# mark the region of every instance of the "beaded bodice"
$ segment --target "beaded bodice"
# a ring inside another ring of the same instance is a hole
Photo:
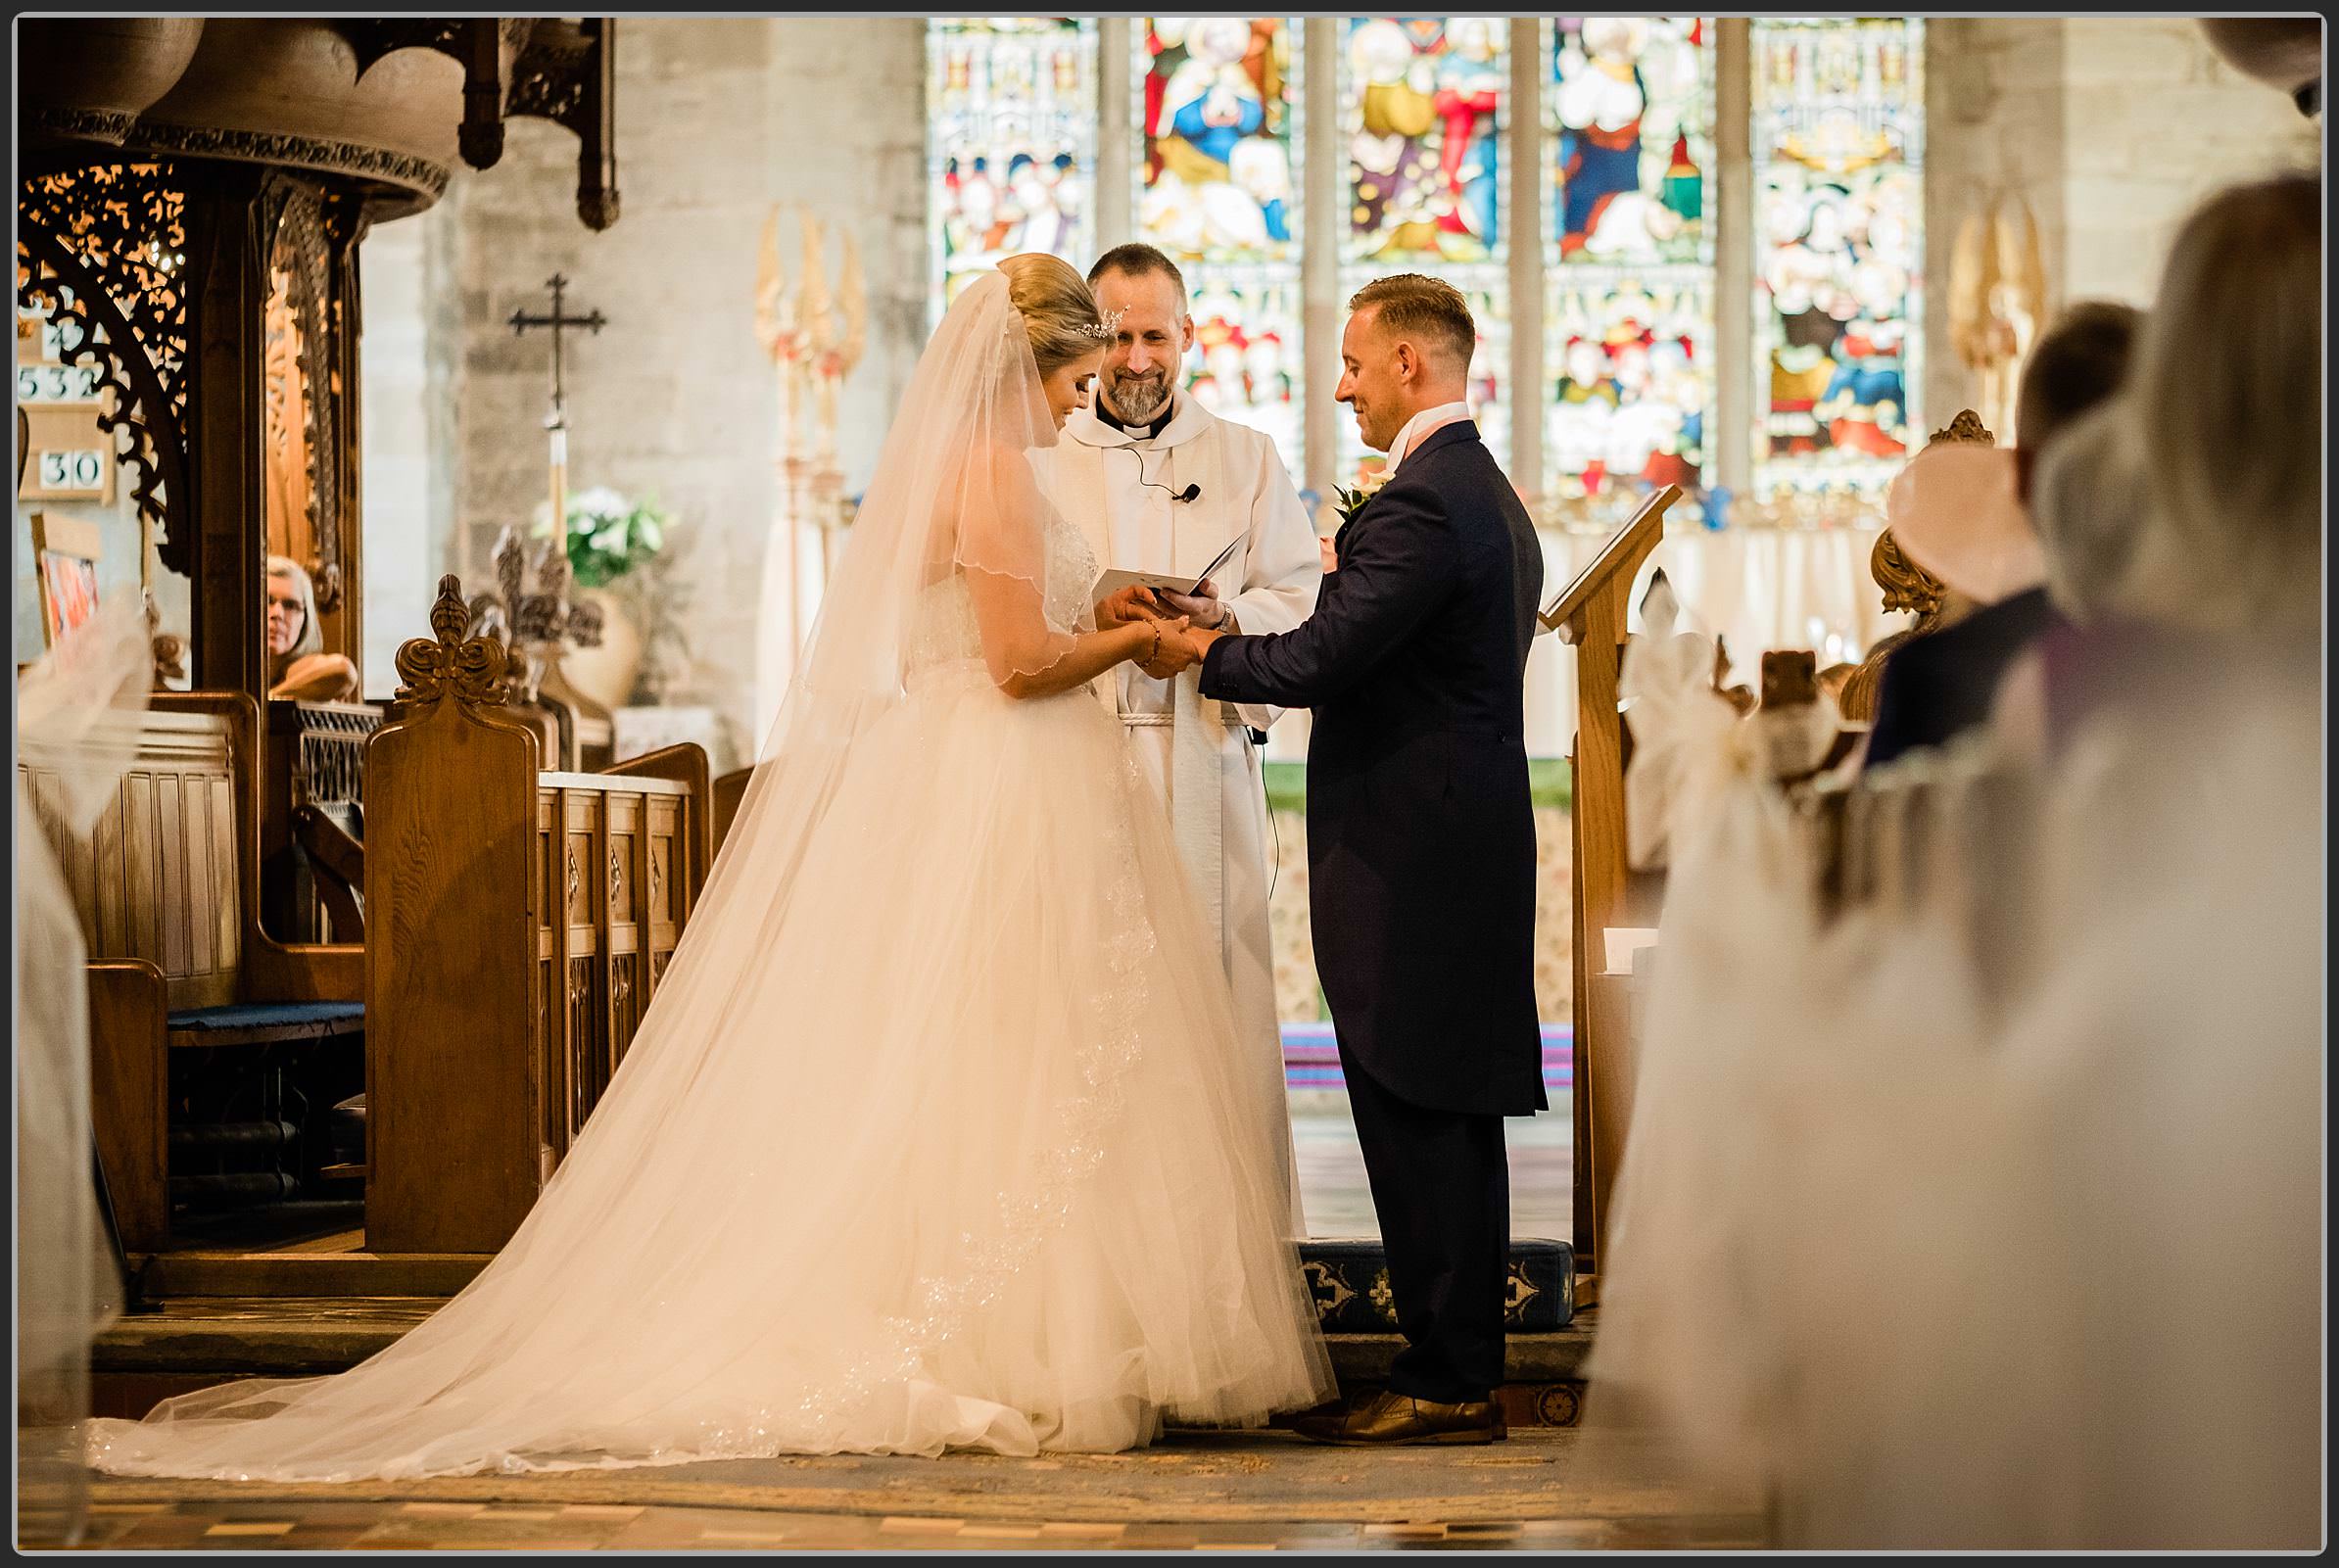
[[[955,571],[941,581],[928,585],[920,595],[917,624],[910,641],[908,668],[913,671],[937,665],[982,659],[983,651],[973,600],[964,575]],[[1089,618],[1089,594],[1100,569],[1087,541],[1076,527],[1051,509],[1045,523],[1043,604],[1050,625],[1061,630],[1086,626]]]

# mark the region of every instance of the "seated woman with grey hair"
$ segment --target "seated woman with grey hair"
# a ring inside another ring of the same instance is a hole
[[[343,654],[325,652],[312,583],[308,573],[296,562],[282,555],[268,556],[266,625],[270,699],[321,701],[350,699],[357,695],[359,682],[355,664]]]

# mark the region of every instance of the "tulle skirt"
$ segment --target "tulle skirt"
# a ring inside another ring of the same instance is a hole
[[[609,1092],[513,1241],[466,1291],[389,1350],[337,1377],[237,1384],[169,1401],[144,1422],[94,1422],[91,1462],[119,1473],[321,1480],[605,1467],[778,1453],[1116,1450],[1150,1442],[1165,1421],[1242,1426],[1326,1398],[1333,1381],[1289,1232],[1286,1115],[1244,1069],[1217,953],[1185,892],[1166,820],[1108,716],[1086,691],[1021,703],[998,693],[974,664],[920,672],[907,696],[858,738],[819,827],[795,848],[736,836]]]

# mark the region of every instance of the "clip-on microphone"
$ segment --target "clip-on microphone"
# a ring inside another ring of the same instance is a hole
[[[1143,454],[1132,447],[1128,449],[1139,466],[1139,485],[1163,490],[1170,495],[1172,502],[1191,502],[1200,498],[1201,490],[1197,483],[1190,483],[1180,491],[1171,491],[1169,486],[1145,479],[1143,469]]]

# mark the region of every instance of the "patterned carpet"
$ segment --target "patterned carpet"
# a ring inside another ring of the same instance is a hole
[[[1488,1448],[1358,1450],[1319,1448],[1282,1433],[1177,1433],[1150,1449],[1120,1455],[1056,1455],[1025,1460],[967,1454],[932,1460],[859,1456],[800,1457],[524,1477],[484,1476],[419,1482],[324,1484],[222,1483],[98,1477],[92,1482],[91,1503],[116,1510],[198,1501],[258,1505],[376,1500],[458,1504],[679,1506],[1023,1524],[1493,1524],[1546,1521],[1704,1521],[1708,1529],[1751,1540],[1758,1526],[1758,1501],[1682,1486],[1615,1448],[1622,1440],[1602,1434],[1609,1450],[1593,1463],[1592,1433],[1534,1428]]]
[[[1342,1089],[1344,1082],[1333,1025],[1329,1022],[1286,1022],[1280,1025],[1287,1088],[1294,1091]],[[1543,1076],[1547,1091],[1554,1105],[1561,1104],[1572,1087],[1572,1024],[1547,1022],[1542,1025]]]

